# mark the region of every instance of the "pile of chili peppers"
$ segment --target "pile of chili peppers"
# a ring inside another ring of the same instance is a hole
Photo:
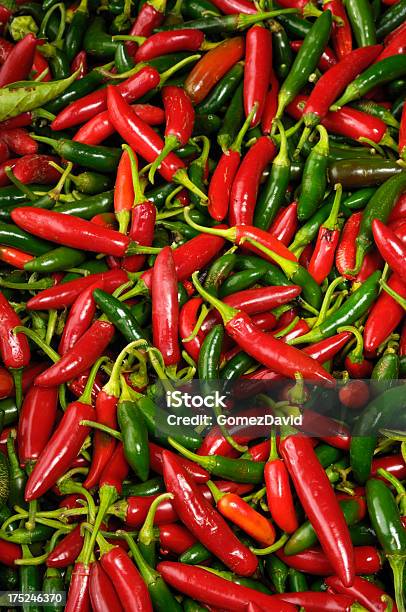
[[[205,611],[405,611],[406,585],[406,144],[406,0],[143,0],[81,0],[77,2],[0,0],[0,590],[28,594],[23,610],[200,612]],[[228,391],[227,414],[279,416],[281,425],[261,432],[220,424],[188,427],[184,420],[195,412],[181,405],[177,426],[168,424],[165,396],[196,382]],[[300,416],[303,427],[287,426],[282,418]],[[66,605],[51,596],[66,591]]]

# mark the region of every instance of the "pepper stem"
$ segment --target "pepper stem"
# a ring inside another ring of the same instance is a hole
[[[293,157],[295,160],[299,158],[300,153],[305,143],[308,139],[313,129],[313,127],[305,126],[302,133],[299,141],[294,153]]]
[[[132,148],[128,144],[122,145],[123,150],[127,152],[128,156],[129,156],[131,169],[134,192],[134,204],[138,204],[144,200],[144,193],[139,176],[138,167],[138,162],[134,152]]]
[[[138,542],[143,558],[154,568],[156,564],[156,557],[155,544],[156,538],[154,524],[155,514],[160,503],[166,500],[171,499],[174,497],[172,493],[163,493],[156,498],[152,503],[149,509],[143,525],[140,530],[138,536]]]
[[[79,398],[78,401],[84,404],[91,404],[91,396],[96,376],[101,365],[108,360],[108,357],[102,356],[96,361],[92,367],[87,380],[84,390],[82,394]]]
[[[117,489],[113,485],[104,484],[100,487],[99,494],[99,507],[98,511],[91,535],[83,550],[83,563],[88,565],[93,554],[93,549],[95,545],[98,533],[102,523],[110,505],[117,499],[118,495]]]
[[[278,154],[273,161],[273,165],[281,167],[290,167],[290,162],[288,152],[288,141],[286,132],[282,123],[279,119],[275,119],[275,124],[279,130],[280,138],[280,148]]]
[[[216,504],[220,501],[220,499],[224,497],[227,493],[220,491],[213,481],[210,480],[206,482],[207,487],[209,488],[214,500]]]
[[[287,14],[297,14],[297,9],[293,8],[289,8],[287,9],[283,9],[266,12],[259,13],[248,15],[242,14],[238,15],[236,29],[244,29],[259,22],[267,20],[280,15]]]
[[[283,547],[288,540],[289,539],[289,535],[285,533],[275,542],[275,543],[268,547],[267,548],[259,549],[254,548],[250,547],[250,549],[255,555],[259,556],[263,556],[271,554],[277,551]]]
[[[178,450],[180,454],[194,462],[209,470],[213,464],[213,458],[210,456],[202,456],[198,455],[187,449],[172,438],[168,436],[168,443],[172,446],[177,450]]]
[[[259,250],[275,261],[280,267],[288,278],[291,278],[292,276],[298,269],[300,267],[298,263],[289,260],[278,254],[262,244],[255,240],[250,238],[246,238],[246,241],[254,246]]]
[[[404,598],[403,593],[403,576],[406,559],[404,556],[388,556],[388,560],[390,564],[393,573],[394,579],[394,588],[396,604],[399,612],[405,612]]]
[[[208,302],[217,309],[222,318],[225,325],[231,321],[238,313],[238,310],[227,305],[204,289],[199,280],[198,279],[198,273],[196,272],[192,274],[192,280],[195,287],[199,294]]]
[[[22,403],[23,396],[22,387],[22,368],[10,368],[14,383],[15,395],[17,409],[20,410]]]
[[[160,82],[159,86],[162,87],[163,84],[175,74],[178,70],[191,63],[200,59],[201,55],[196,54],[185,58],[164,72],[160,76]]]
[[[343,277],[339,276],[330,283],[325,294],[318,318],[314,327],[317,327],[323,323],[327,315],[328,310],[329,310],[334,292],[337,286],[338,286],[344,281]]]
[[[275,426],[271,428],[270,448],[269,461],[275,461],[279,459],[279,457],[277,449],[277,439]]]
[[[40,336],[30,329],[24,326],[16,326],[13,331],[15,334],[19,333],[23,333],[30,339],[37,344],[38,347],[55,363],[60,360],[59,354],[55,351],[40,338]]]
[[[400,295],[391,288],[385,281],[381,279],[379,282],[383,290],[390,295],[406,312],[406,300]]]
[[[149,588],[159,580],[160,574],[153,568],[149,565],[143,557],[138,547],[131,536],[125,531],[120,530],[118,533],[123,537],[128,544],[134,560],[140,572],[142,577]]]
[[[406,490],[398,478],[391,474],[386,470],[382,468],[378,468],[377,473],[380,476],[384,478],[392,485],[395,490],[397,495],[399,498],[400,512],[402,516],[406,514]]]
[[[161,151],[154,161],[151,166],[148,174],[148,178],[151,184],[154,184],[154,178],[155,174],[159,167],[161,163],[169,153],[175,150],[181,146],[179,139],[175,135],[169,134],[171,135],[165,136],[165,142],[163,147]]]
[[[341,201],[342,193],[342,185],[339,183],[335,183],[334,188],[336,193],[335,194],[333,204],[329,216],[322,226],[325,229],[333,231],[337,229],[337,220],[340,210]]]
[[[193,228],[202,233],[219,236],[229,240],[233,243],[236,238],[236,233],[235,228],[221,229],[210,227],[203,226],[196,224],[190,216],[190,212],[191,208],[188,206],[184,208],[184,216],[187,223]]]
[[[101,431],[119,440],[120,441],[122,440],[122,436],[120,432],[100,423],[94,421],[88,420],[82,420],[81,422],[80,420],[80,425],[90,427]]]
[[[25,194],[30,201],[36,201],[37,197],[31,190],[28,186],[23,184],[14,174],[12,169],[10,166],[6,166],[5,173],[8,179],[23,193]]]
[[[180,184],[188,190],[195,194],[198,197],[204,201],[208,199],[207,195],[198,188],[190,179],[187,174],[185,169],[181,168],[176,171],[172,177],[172,180]]]
[[[253,118],[256,112],[258,107],[258,103],[255,103],[252,109],[246,118],[234,141],[230,147],[230,150],[240,153],[243,140],[246,134],[250,127]]]
[[[352,363],[361,363],[363,360],[363,356],[364,344],[362,335],[358,329],[354,326],[344,326],[337,328],[337,333],[346,332],[351,332],[354,336],[356,340],[356,345],[352,351],[348,354]]]

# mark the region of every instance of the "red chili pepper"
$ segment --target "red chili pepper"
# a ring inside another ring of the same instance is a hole
[[[79,561],[76,561],[72,572],[66,604],[65,611],[70,612],[90,612],[91,608],[90,601],[89,587],[91,564],[85,564]]]
[[[0,87],[3,87],[11,83],[27,79],[32,66],[37,40],[32,33],[28,34],[15,45],[4,62],[0,70]]]
[[[7,23],[12,15],[12,12],[6,7],[2,5],[0,5],[0,32],[3,33],[4,29],[7,24]]]
[[[348,451],[351,443],[351,436],[349,430],[345,425],[334,420],[322,414],[315,412],[310,409],[306,409],[303,416],[302,427],[301,429],[307,433],[307,435],[318,437],[330,445],[343,450]]]
[[[254,4],[254,3],[249,0],[213,0],[212,4],[217,8],[224,14],[235,14],[239,13],[244,14],[253,14],[257,13],[257,9]]]
[[[29,477],[25,492],[25,499],[29,501],[39,498],[54,485],[59,478],[68,470],[72,461],[78,454],[87,436],[90,432],[90,427],[80,425],[82,420],[95,420],[96,415],[93,407],[88,403],[81,401],[76,401],[69,404],[57,428],[38,459]],[[81,399],[88,400],[88,396]]]
[[[156,208],[150,201],[145,201],[136,204],[132,210],[132,217],[129,235],[133,242],[137,243],[144,246],[148,246],[152,245],[154,234],[156,218]],[[135,272],[143,268],[146,256],[142,255],[134,255],[123,259],[122,267],[131,272]]]
[[[276,596],[267,594],[229,581],[200,567],[188,565],[177,562],[164,561],[158,564],[157,569],[161,574],[167,584],[176,590],[192,598],[222,610],[231,610],[239,612],[246,612],[249,604],[253,602],[267,610],[271,610],[275,612],[293,612],[297,609],[292,605],[279,600]]]
[[[261,120],[261,127],[263,134],[269,135],[271,133],[273,121],[276,116],[278,104],[279,83],[272,69],[271,71],[270,82],[270,89],[269,89],[266,97],[264,109]]]
[[[297,202],[295,201],[285,207],[280,209],[275,218],[268,231],[283,244],[287,246],[290,244],[298,228],[297,207]]]
[[[103,289],[103,280],[93,284],[86,289],[77,297],[70,310],[69,315],[66,321],[59,345],[58,350],[59,354],[63,355],[67,352],[72,349],[75,344],[91,325],[96,310],[96,306],[93,297],[93,291],[98,288]]]
[[[145,520],[152,503],[159,495],[150,495],[148,496],[131,496],[115,505],[115,514],[124,520],[127,527],[137,529],[141,527]],[[165,524],[170,524],[177,521],[178,517],[170,500],[164,500],[159,504],[154,517],[154,525],[159,526]]]
[[[384,39],[385,46],[382,52],[376,59],[374,63],[381,61],[386,58],[395,55],[400,55],[406,53],[406,28],[403,23],[403,27],[401,26],[392,32],[393,36],[391,36],[390,40]]]
[[[10,169],[14,171],[15,166],[17,162],[20,158],[16,158],[12,159],[8,159],[0,164],[0,187],[7,186],[10,182],[10,180],[5,171],[8,168],[12,168]]]
[[[230,569],[239,575],[252,575],[257,567],[258,561],[254,554],[240,542],[222,518],[205,499],[195,484],[185,471],[175,455],[164,452],[164,477],[167,490],[174,495],[172,502],[177,514],[185,525],[197,539],[201,542]]]
[[[24,128],[11,128],[6,130],[2,130],[0,136],[1,140],[7,145],[9,149],[18,155],[31,155],[38,151],[38,144],[29,134]]]
[[[220,237],[201,234],[183,244],[174,251],[173,255],[178,281],[183,281],[189,278],[193,272],[205,267],[219,252],[224,245],[224,239]],[[150,288],[152,281],[152,268],[143,273],[141,277],[147,287]]]
[[[0,540],[0,563],[10,567],[15,567],[15,560],[22,558],[22,551],[21,546],[12,542],[8,542],[4,540]]]
[[[336,193],[333,205],[329,216],[319,229],[316,243],[309,263],[308,270],[318,284],[321,284],[329,275],[333,266],[335,253],[339,242],[340,232],[339,225],[337,220],[340,208],[342,189],[339,183],[336,187]]]
[[[108,108],[110,119],[119,134],[131,147],[134,151],[149,162],[153,162],[162,150],[164,145],[162,139],[153,129],[145,123],[135,114],[116,88],[108,86],[107,91]],[[171,151],[162,161],[159,168],[159,172],[165,180],[169,181],[173,180],[185,186],[192,191],[196,192],[199,196],[204,195],[188,179],[183,161]]]
[[[276,148],[272,140],[266,136],[261,136],[245,155],[235,176],[232,187],[230,197],[230,202],[229,219],[230,225],[237,226],[252,225],[255,206],[260,182],[263,171],[276,155]]]
[[[340,275],[353,280],[355,278],[346,274],[346,271],[354,268],[356,251],[356,239],[358,235],[362,219],[362,212],[356,212],[351,215],[347,221],[344,227],[341,235],[341,239],[337,248],[335,259],[335,264]]]
[[[107,88],[101,88],[71,103],[58,114],[56,118],[51,124],[52,130],[62,130],[85,122],[107,109]],[[134,101],[144,95],[159,84],[160,80],[160,76],[157,70],[151,66],[146,66],[136,73],[118,85],[110,86],[128,102]]]
[[[183,340],[191,335],[197,322],[198,313],[203,302],[201,298],[196,297],[187,301],[180,310],[179,317],[179,334],[182,340],[182,346],[192,358],[196,362],[197,362],[204,336],[203,332],[199,330],[195,337],[187,342],[183,342]]]
[[[25,155],[17,160],[13,168],[13,172],[16,178],[24,184],[29,184],[34,183],[47,185],[57,183],[60,178],[60,173],[48,163],[51,161],[58,163],[59,159],[53,156],[40,154],[33,154],[31,155]]]
[[[332,31],[332,35],[331,33],[333,47],[338,59],[340,60],[352,51],[352,33],[350,24],[342,0],[328,0],[322,4],[323,11],[330,10],[333,16],[341,19],[341,24],[333,20]]]
[[[363,333],[364,344],[365,348],[368,353],[375,353],[380,345],[385,341],[396,328],[402,320],[404,315],[404,310],[386,291],[382,291],[373,306],[368,316]],[[406,284],[396,274],[392,274],[388,281],[389,287],[406,299]]]
[[[99,113],[82,125],[73,138],[74,141],[90,145],[96,145],[101,143],[115,133],[115,129],[109,119],[109,114],[107,110]],[[130,106],[138,116],[147,124],[153,126],[162,124],[165,119],[164,111],[158,107],[146,104],[135,104]]]
[[[354,598],[342,595],[337,595],[326,592],[318,592],[308,591],[306,592],[295,592],[279,594],[273,596],[277,599],[282,600],[303,608],[312,612],[324,612],[328,610],[332,612],[350,612],[352,605],[356,603]]]
[[[79,339],[74,346],[63,355],[60,360],[48,368],[35,379],[35,384],[39,386],[50,387],[57,386],[66,382],[79,375],[95,363],[98,358],[102,355],[112,338],[115,330],[114,325],[107,321],[96,320],[84,334]]]
[[[227,215],[233,183],[238,170],[241,158],[241,148],[243,139],[250,125],[252,115],[255,111],[255,108],[248,115],[243,125],[229,149],[224,151],[214,171],[210,182],[208,194],[208,211],[213,218],[218,221],[222,221]]]
[[[337,65],[337,59],[333,51],[328,47],[326,47],[323,52],[320,58],[319,62],[318,67],[322,72],[326,73],[332,68]],[[298,52],[304,42],[300,40],[295,41],[291,41],[290,45],[292,50],[295,52]]]
[[[344,586],[339,578],[335,576],[327,577],[325,581],[328,587],[332,588],[334,592],[354,597],[358,603],[365,607],[372,612],[383,612],[388,609],[389,601],[388,602],[389,596],[380,587],[369,581],[357,576],[354,581],[354,584],[350,587]]]
[[[128,555],[120,546],[106,546],[106,550],[101,552],[100,561],[103,569],[114,585],[115,590],[120,594],[120,601],[123,608],[126,612],[138,610],[145,612],[152,612],[153,610],[149,593],[146,584]]]
[[[192,69],[185,81],[185,89],[194,105],[196,105],[203,101],[210,91],[223,76],[243,57],[244,51],[244,39],[240,37],[234,37],[226,40],[205,54]]]
[[[134,191],[131,160],[128,151],[124,149],[117,170],[114,191],[114,210],[119,226],[119,231],[124,234],[126,234],[128,225],[130,218],[130,212],[134,202]]]
[[[11,215],[13,220],[17,225],[30,233],[45,239],[50,239],[58,244],[75,248],[86,248],[92,251],[105,253],[118,257],[125,255],[131,241],[129,237],[123,235],[116,231],[101,227],[81,218],[57,212],[34,207],[22,207],[13,209]]]
[[[177,457],[183,468],[193,479],[196,483],[201,484],[206,483],[209,479],[209,474],[205,469],[195,463],[188,460],[182,457]],[[163,452],[169,453],[172,451],[167,451],[163,448],[149,441],[150,461],[151,470],[161,475],[163,474]]]
[[[37,460],[49,441],[55,424],[58,399],[58,391],[56,387],[52,388],[44,388],[33,386],[28,391],[23,402],[18,425],[17,439],[18,443],[18,453],[20,462],[22,466],[30,465]]]
[[[0,130],[5,130],[12,129],[20,127],[26,127],[32,124],[33,117],[33,113],[29,112],[25,112],[18,115],[9,119],[0,122]]]
[[[2,163],[2,164],[8,160],[10,156],[10,153],[8,145],[4,142],[0,140],[0,163]],[[7,163],[6,166],[4,167],[7,167]]]
[[[294,555],[286,555],[280,550],[276,553],[279,558],[290,567],[303,572],[313,575],[329,576],[334,574],[334,568],[323,551],[319,548],[309,548],[305,551]],[[379,572],[382,565],[380,556],[378,550],[371,546],[360,546],[354,548],[354,565],[356,574],[371,574]]]
[[[52,74],[50,69],[49,64],[45,57],[42,55],[38,49],[36,49],[34,54],[34,58],[32,64],[32,78],[37,78],[41,75],[43,75],[42,82],[48,82],[52,80]],[[48,72],[44,71],[48,70]]]
[[[85,50],[80,50],[77,54],[72,61],[70,66],[70,70],[71,74],[72,74],[79,70],[79,74],[77,76],[77,80],[82,79],[88,72],[87,54]]]
[[[398,148],[400,157],[404,160],[406,159],[406,115],[405,104],[403,107],[399,131],[399,135]]]
[[[250,460],[258,462],[267,460],[269,456],[270,452],[270,443],[269,439],[259,443],[249,448],[246,452]]]
[[[149,0],[142,5],[130,31],[130,35],[135,36],[142,36],[147,37],[151,35],[155,28],[158,28],[162,23],[165,17],[166,0]]]
[[[180,555],[197,542],[196,538],[184,527],[175,523],[170,523],[168,524],[164,524],[159,527],[159,536],[161,551],[164,554],[171,553],[177,556]]]
[[[73,380],[68,382],[68,388],[76,397],[80,397],[83,392],[89,377],[90,370],[87,370],[81,374]],[[98,394],[101,390],[103,385],[103,380],[99,372],[95,378],[91,394],[92,403],[94,403]]]
[[[404,283],[406,283],[406,247],[397,237],[394,232],[377,219],[374,219],[372,223],[373,236],[376,244],[383,258]]]
[[[12,377],[6,369],[0,366],[0,399],[6,398],[10,396],[13,391],[14,387],[14,383]]]
[[[90,599],[92,608],[95,612],[102,612],[108,610],[113,610],[119,612],[123,609],[118,595],[109,576],[98,562],[94,562],[91,566],[89,588]]]
[[[272,432],[272,438],[269,458],[265,466],[264,471],[268,507],[272,517],[278,527],[287,533],[293,533],[298,527],[298,521],[295,510],[291,488],[289,480],[289,475],[284,462],[278,455],[275,432]]]
[[[82,292],[95,283],[103,282],[103,291],[111,293],[120,286],[128,281],[128,274],[123,270],[112,270],[110,271],[92,274],[64,283],[56,285],[40,292],[35,296],[29,299],[27,303],[27,309],[33,310],[61,309],[71,306],[75,300]]]
[[[73,564],[81,551],[83,544],[84,538],[81,534],[81,526],[77,525],[74,529],[62,538],[56,546],[50,553],[47,558],[46,563],[47,567],[64,568]]]
[[[27,263],[33,259],[33,256],[17,249],[11,248],[13,247],[0,246],[0,260],[18,269],[23,270],[26,263]]]
[[[406,463],[403,458],[402,454],[394,454],[396,455],[391,455],[373,458],[371,469],[371,476],[376,477],[378,469],[382,468],[384,469],[399,480],[404,480],[406,477]]]
[[[153,183],[153,178],[156,170],[159,166],[163,159],[167,156],[169,152],[174,151],[180,147],[186,145],[190,138],[194,127],[195,112],[189,97],[183,88],[176,86],[165,86],[162,91],[162,98],[164,105],[166,120],[164,147],[152,165],[149,174],[149,180]],[[169,34],[173,37],[173,32],[162,32],[162,34]]]
[[[209,481],[208,485],[212,493],[217,504],[218,509],[222,515],[237,526],[255,540],[265,546],[269,546],[273,544],[275,540],[275,530],[269,520],[255,510],[239,496],[234,493],[222,493]]]
[[[134,57],[135,63],[143,62],[147,62],[154,58],[171,53],[176,53],[182,51],[196,51],[202,48],[205,37],[203,32],[196,29],[180,29],[158,32],[149,36],[141,45],[136,52]]]
[[[172,255],[172,251],[169,246],[163,248],[157,257],[154,264],[151,293],[152,303],[152,312],[153,344],[161,353],[166,366],[176,365],[180,360],[181,355],[178,340],[178,328],[179,310],[177,294],[177,284],[176,271]]]
[[[255,25],[248,30],[246,37],[246,50],[244,70],[244,86],[243,90],[244,110],[247,118],[256,105],[255,112],[250,125],[254,127],[260,122],[264,111],[266,98],[272,69],[272,35],[270,31],[261,25]]]
[[[348,529],[343,514],[327,476],[316,455],[309,441],[306,437],[291,435],[280,441],[280,453],[285,462],[296,491],[307,516],[314,528],[325,553],[335,572],[342,580],[344,584],[351,585],[355,576],[354,561],[354,553]]]
[[[388,226],[396,235],[404,244],[406,241],[406,219],[404,218],[403,218],[388,224]]]

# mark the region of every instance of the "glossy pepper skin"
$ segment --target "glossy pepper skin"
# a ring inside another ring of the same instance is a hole
[[[28,391],[24,399],[19,420],[17,437],[19,458],[22,465],[29,465],[37,460],[47,444],[51,436],[55,421],[57,408],[58,395],[58,391],[56,387],[46,388],[32,385]],[[41,427],[37,427],[39,422],[41,422]]]
[[[255,25],[248,30],[246,38],[246,51],[244,73],[244,109],[247,117],[256,103],[257,108],[251,122],[251,127],[255,127],[261,120],[264,111],[265,103],[272,66],[272,35],[270,31],[260,25]]]

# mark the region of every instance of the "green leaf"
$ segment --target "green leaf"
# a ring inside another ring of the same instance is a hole
[[[62,93],[73,83],[77,76],[79,71],[77,71],[64,80],[45,82],[25,81],[11,84],[0,89],[0,122],[25,112],[34,110],[51,101]]]

